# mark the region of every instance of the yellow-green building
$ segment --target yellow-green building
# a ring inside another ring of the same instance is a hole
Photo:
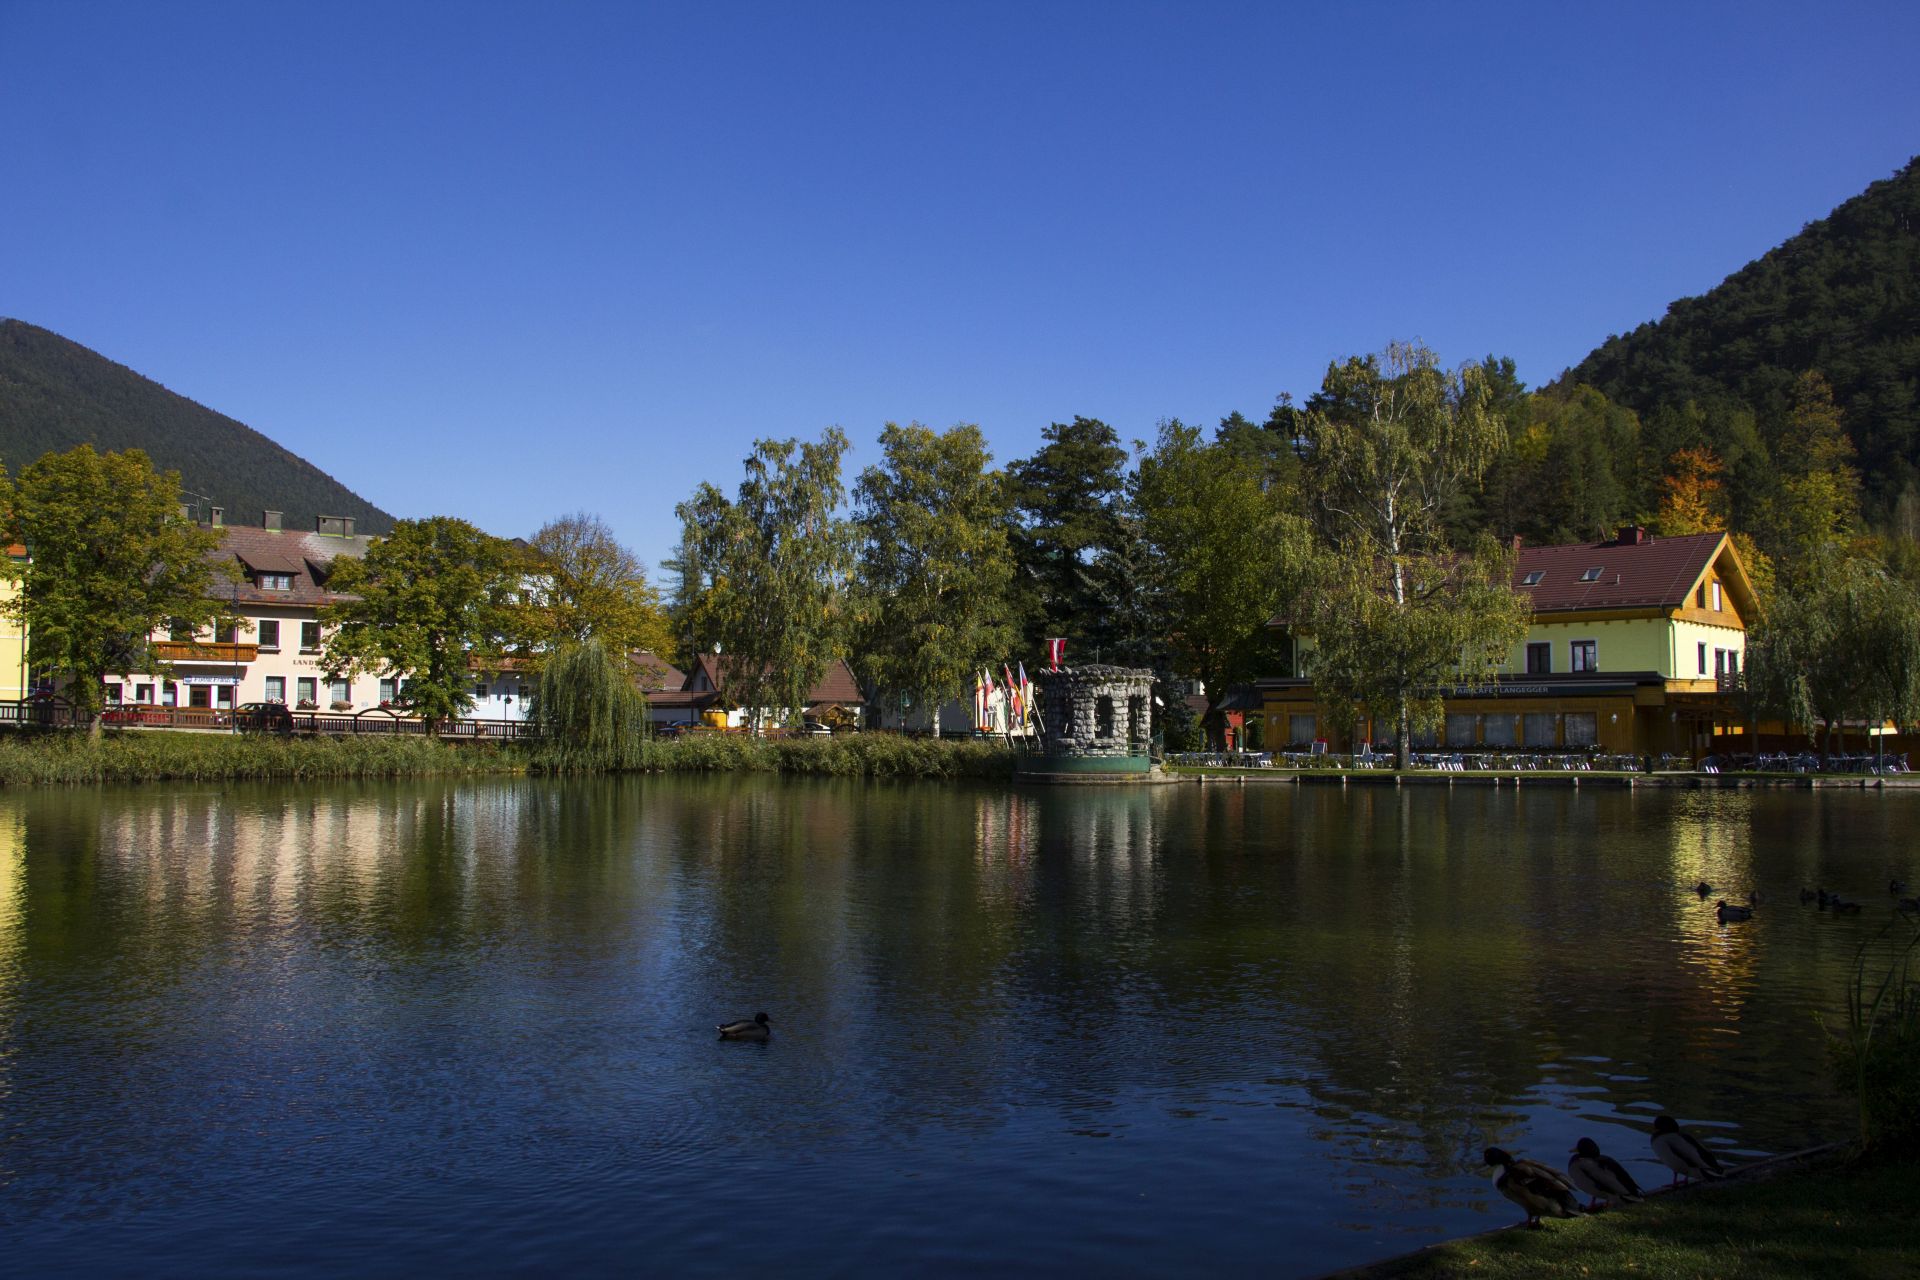
[[[1751,585],[1729,536],[1719,533],[1656,538],[1636,526],[1605,542],[1519,548],[1512,586],[1533,600],[1529,633],[1513,650],[1498,681],[1488,686],[1455,688],[1447,698],[1444,727],[1419,736],[1417,743],[1455,748],[1596,749],[1611,752],[1705,755],[1714,734],[1741,731],[1732,691],[1744,660],[1747,623],[1756,608]],[[1390,744],[1392,726],[1363,722],[1350,740],[1333,729],[1299,669],[1259,682],[1267,743],[1277,746],[1325,741],[1335,750],[1348,750],[1359,741]]]
[[[23,698],[30,690],[28,670],[25,625],[0,611],[0,701],[14,701]],[[15,577],[0,577],[0,604],[10,604],[19,598],[20,584]],[[18,565],[26,559],[26,548],[15,544],[7,549],[8,556]]]

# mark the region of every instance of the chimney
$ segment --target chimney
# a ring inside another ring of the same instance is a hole
[[[186,502],[178,503],[178,509],[181,519],[190,522],[197,522],[197,512],[194,504]]]
[[[1650,541],[1647,530],[1643,527],[1638,525],[1627,525],[1620,527],[1616,541],[1619,546],[1633,546],[1644,545]]]
[[[348,516],[342,518],[342,532],[343,536],[352,537],[355,533],[355,517]]]
[[[334,536],[349,536],[353,535],[354,521],[352,517],[320,515],[316,517],[316,533]]]
[[[283,525],[283,512],[275,510],[264,510],[263,515],[263,528],[270,531],[282,531]]]
[[[217,528],[222,527],[224,523],[224,508],[219,506],[210,506],[210,523],[212,527]]]
[[[1516,557],[1521,553],[1523,542],[1523,536],[1516,534],[1511,537],[1510,544],[1510,553]]]

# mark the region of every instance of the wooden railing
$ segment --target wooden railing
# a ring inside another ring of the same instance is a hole
[[[330,736],[384,735],[393,736],[421,736],[429,733],[426,721],[374,708],[360,714],[289,711],[283,719],[244,708],[239,712],[240,730]],[[125,729],[147,728],[234,731],[236,713],[226,708],[175,707],[125,703],[106,708],[101,721],[106,727]],[[0,725],[19,725],[48,728],[84,727],[86,721],[63,699],[55,697],[0,702]],[[539,735],[530,722],[470,719],[441,721],[432,728],[436,737],[454,741],[529,741]]]
[[[162,661],[174,662],[221,663],[231,664],[250,663],[258,658],[259,646],[253,643],[184,641],[152,641],[154,656]]]

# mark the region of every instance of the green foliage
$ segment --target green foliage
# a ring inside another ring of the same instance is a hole
[[[283,511],[289,528],[312,528],[318,514],[352,516],[361,533],[384,533],[394,519],[312,465],[247,426],[197,404],[88,349],[41,328],[15,320],[0,320],[0,455],[11,466],[88,442],[104,452],[144,451],[160,469],[179,471],[188,487],[226,508],[230,523],[256,523],[264,509]]]
[[[974,738],[914,738],[888,733],[860,733],[831,736],[755,736],[738,733],[696,733],[674,738],[652,738],[645,743],[639,768],[678,772],[712,772],[735,771],[880,778],[1005,778],[1012,771],[1013,755],[1002,743]]]
[[[1846,1017],[1839,1034],[1829,1041],[1837,1083],[1857,1100],[1861,1146],[1871,1151],[1908,1156],[1920,1155],[1920,966],[1920,927],[1899,914],[1879,938],[1863,943],[1857,953],[1846,995]]]
[[[848,441],[838,428],[829,428],[818,443],[761,440],[745,462],[746,475],[731,502],[711,484],[702,484],[692,499],[676,508],[684,527],[681,559],[701,574],[697,602],[687,611],[703,642],[718,643],[725,663],[728,697],[737,705],[795,719],[832,661],[845,654],[845,591],[854,556],[849,524],[836,514],[844,495],[840,466]]]
[[[517,634],[516,600],[525,563],[510,544],[451,516],[399,521],[392,534],[371,544],[364,559],[336,558],[328,588],[351,596],[322,610],[323,622],[335,628],[327,639],[325,668],[333,676],[372,672],[405,677],[407,700],[429,722],[459,717],[472,703],[473,670],[492,670]]]
[[[1813,731],[1815,724],[1826,724],[1829,736],[1843,719],[1890,719],[1907,724],[1920,717],[1920,593],[1871,558],[1822,550],[1799,567],[1791,588],[1783,591],[1749,634],[1745,689],[1755,717],[1775,716]]]
[[[1253,678],[1274,668],[1276,643],[1268,622],[1288,601],[1310,555],[1311,530],[1289,507],[1292,491],[1284,487],[1286,472],[1244,445],[1203,441],[1199,432],[1176,421],[1163,424],[1155,450],[1141,457],[1133,485],[1133,504],[1139,515],[1143,540],[1152,553],[1148,565],[1174,671],[1204,681],[1208,696],[1207,733],[1219,743],[1224,727],[1217,708],[1231,684]]]
[[[69,732],[14,732],[0,735],[0,786],[77,785],[171,780],[218,781],[396,777],[435,774],[516,773],[525,767],[513,749],[481,744],[452,744],[422,737],[381,736],[325,738],[294,738],[140,730],[108,732],[97,741]]]
[[[1113,572],[1125,538],[1120,506],[1124,491],[1127,454],[1113,428],[1095,418],[1075,417],[1071,423],[1051,423],[1043,432],[1043,445],[1033,456],[1009,465],[1017,523],[1013,539],[1019,597],[1025,604],[1024,651],[1037,657],[1047,637],[1066,637],[1070,661],[1090,661],[1105,639],[1099,627],[1109,611]]]
[[[644,566],[598,516],[578,513],[547,522],[531,540],[529,572],[540,585],[530,593],[522,635],[532,646],[530,657],[562,645],[596,639],[613,655],[642,650],[670,656],[673,646],[671,627],[657,591],[648,581]]]
[[[1816,369],[1831,383],[1834,402],[1851,432],[1867,484],[1868,505],[1881,514],[1891,511],[1920,476],[1920,394],[1914,379],[1920,360],[1920,162],[1910,162],[1897,175],[1870,188],[1701,296],[1675,301],[1664,319],[1610,339],[1564,376],[1566,385],[1591,384],[1647,422],[1688,408],[1716,414],[1699,440],[1667,439],[1658,459],[1692,443],[1708,446],[1734,466],[1738,417],[1718,411],[1729,406],[1744,410],[1762,438],[1787,439],[1800,377]]]
[[[858,656],[867,679],[885,695],[909,695],[918,706],[933,708],[935,733],[939,733],[938,708],[943,701],[963,696],[979,668],[998,668],[1014,644],[1009,503],[1004,475],[987,469],[991,458],[978,427],[964,424],[938,434],[916,423],[903,428],[889,422],[880,437],[884,461],[862,472],[856,488]]]
[[[100,454],[84,443],[63,454],[47,454],[21,471],[6,505],[5,537],[29,547],[29,561],[5,566],[21,578],[21,592],[4,609],[28,628],[30,663],[70,677],[64,693],[77,709],[96,717],[102,707],[102,678],[110,671],[157,670],[146,641],[156,628],[172,622],[198,628],[223,616],[220,603],[209,595],[217,574],[209,559],[218,538],[179,518],[177,474],[158,474],[140,451]]]
[[[648,731],[647,702],[636,686],[623,658],[615,658],[597,637],[566,644],[549,655],[541,668],[531,710],[541,738],[537,758],[542,768],[558,772],[597,771],[637,767]]]

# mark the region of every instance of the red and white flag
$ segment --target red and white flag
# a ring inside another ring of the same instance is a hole
[[[1046,640],[1046,651],[1050,669],[1059,670],[1064,660],[1065,638],[1051,638]]]

